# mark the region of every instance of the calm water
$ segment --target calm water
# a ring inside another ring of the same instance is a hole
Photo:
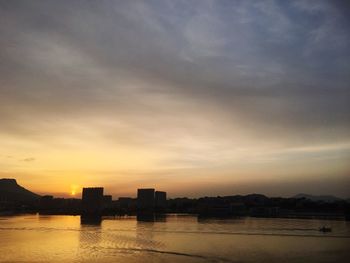
[[[81,224],[80,216],[50,216],[27,215],[23,216],[0,217],[0,262],[150,262],[346,262],[350,255],[350,222],[336,221],[294,219],[269,219],[247,218],[223,220],[198,220],[197,217],[186,215],[170,215],[160,218],[155,222],[138,222],[135,217],[115,218],[106,218],[99,224]],[[332,227],[333,232],[324,234],[318,231],[319,227],[324,225]]]

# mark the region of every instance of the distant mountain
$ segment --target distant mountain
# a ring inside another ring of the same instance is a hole
[[[319,201],[330,202],[334,202],[343,200],[343,199],[330,195],[322,195],[318,196],[306,194],[301,193],[296,195],[292,198],[303,198],[308,199],[312,201]]]
[[[17,181],[14,179],[9,179],[3,178],[5,179],[0,179],[0,201],[22,202],[26,203],[34,201],[40,197],[40,196],[32,192],[17,184]]]

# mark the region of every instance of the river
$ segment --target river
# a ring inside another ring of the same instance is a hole
[[[158,217],[153,220],[138,221],[136,217],[106,217],[101,221],[81,221],[80,216],[56,216],[34,215],[4,216],[0,217],[0,262],[140,262],[144,263],[151,262],[346,262],[350,255],[350,222],[307,219],[245,218],[221,219],[199,219],[195,216],[175,214]],[[332,232],[323,233],[318,230],[322,226],[332,227]]]

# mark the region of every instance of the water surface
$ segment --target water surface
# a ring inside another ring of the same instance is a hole
[[[0,262],[160,262],[346,262],[350,255],[350,223],[343,221],[334,221],[302,219],[276,219],[242,218],[221,220],[217,219],[199,219],[195,216],[189,215],[170,215],[159,217],[154,221],[137,221],[136,217],[104,218],[101,222],[95,221],[81,222],[80,216],[56,216],[22,215],[23,216],[0,217]],[[323,225],[332,227],[332,233],[322,233],[317,229]]]

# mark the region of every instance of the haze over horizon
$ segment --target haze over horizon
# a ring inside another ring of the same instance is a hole
[[[171,197],[260,193],[270,196],[292,196],[299,193],[330,194],[349,199],[350,179],[350,5],[345,1],[83,1],[0,1],[0,178],[16,178],[21,185],[40,194],[51,193],[61,196],[80,193],[82,186],[104,186],[106,192],[115,196],[135,195],[136,187],[152,187],[167,191]]]

